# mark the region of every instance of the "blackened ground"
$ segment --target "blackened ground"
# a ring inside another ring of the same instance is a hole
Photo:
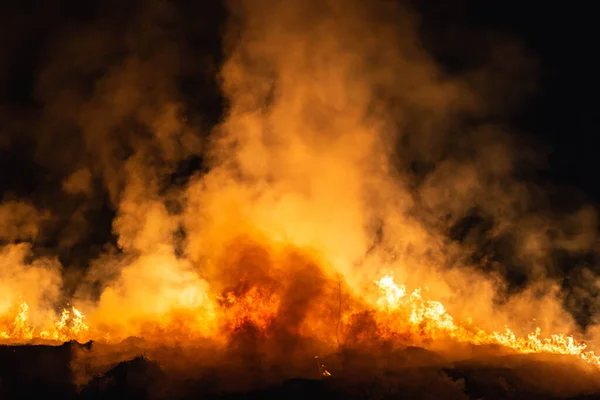
[[[389,354],[389,360],[375,360],[373,355],[355,351],[343,351],[328,358],[334,369],[331,377],[318,377],[317,367],[314,378],[290,378],[274,384],[259,384],[253,389],[240,390],[234,377],[228,381],[226,371],[218,371],[219,367],[198,371],[197,377],[192,379],[169,375],[161,366],[142,355],[118,363],[80,387],[75,386],[72,371],[72,354],[93,351],[93,344],[82,345],[74,342],[56,346],[33,345],[15,346],[0,346],[0,400],[23,399],[199,399],[356,399],[600,399],[600,372],[574,363],[569,359],[523,355],[478,357],[458,362],[448,362],[440,355],[418,348],[411,348]]]

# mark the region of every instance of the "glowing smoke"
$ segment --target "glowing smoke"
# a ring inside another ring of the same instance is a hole
[[[519,150],[518,141],[494,125],[464,123],[483,119],[493,105],[479,82],[494,78],[482,71],[476,78],[446,75],[419,43],[417,16],[388,1],[367,6],[360,1],[249,1],[231,1],[229,30],[225,38],[226,59],[218,76],[227,104],[223,119],[204,142],[201,127],[193,126],[176,81],[186,53],[178,51],[169,27],[178,18],[177,11],[160,2],[150,2],[142,15],[135,16],[118,45],[113,44],[116,33],[104,33],[100,28],[61,43],[38,80],[38,97],[46,104],[37,142],[39,162],[61,172],[61,195],[83,199],[70,217],[73,225],[71,244],[95,226],[89,223],[78,224],[101,187],[116,214],[111,227],[116,238],[75,284],[73,302],[85,312],[98,335],[119,338],[135,335],[160,338],[173,329],[173,340],[216,336],[222,320],[213,299],[229,290],[236,296],[252,294],[251,289],[235,287],[240,279],[279,295],[281,313],[275,315],[289,333],[312,335],[330,341],[339,336],[334,324],[353,299],[372,296],[374,280],[393,270],[395,278],[413,288],[427,285],[431,294],[459,319],[473,318],[483,328],[500,329],[507,323],[528,333],[532,319],[545,330],[571,331],[575,327],[550,276],[552,251],[584,252],[596,245],[595,212],[587,207],[572,215],[556,216],[538,205],[539,189],[515,177],[521,162],[531,155]],[[27,246],[11,242],[34,238],[46,214],[25,203],[5,202],[1,207],[2,266],[3,301],[8,304],[24,296],[32,309],[58,307],[62,285],[57,261],[40,257],[26,263]],[[205,158],[209,172],[199,172],[182,186],[169,183],[180,161],[199,154]],[[506,263],[474,256],[487,242],[506,242]],[[83,82],[72,82],[72,88],[59,85],[72,70],[89,79],[101,71],[90,96],[84,95]],[[483,232],[458,235],[452,232],[473,214],[489,222]],[[505,279],[511,266],[530,281],[516,296],[509,293]],[[336,274],[342,275],[344,295],[352,299],[336,310]],[[98,58],[70,54],[92,42],[99,52]],[[127,55],[112,64],[102,58],[123,53]],[[59,137],[68,143],[53,152]]]

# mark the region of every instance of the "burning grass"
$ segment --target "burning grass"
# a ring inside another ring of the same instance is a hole
[[[233,351],[251,358],[260,355],[277,364],[293,364],[300,359],[333,353],[344,348],[370,348],[384,342],[391,352],[413,346],[451,353],[464,346],[497,346],[509,353],[566,355],[600,369],[600,359],[581,342],[562,333],[544,335],[538,327],[528,335],[518,336],[508,326],[502,331],[486,331],[476,326],[471,319],[460,321],[452,317],[441,302],[431,299],[427,288],[410,290],[395,281],[393,275],[386,275],[371,283],[370,288],[363,292],[354,291],[338,274],[334,275],[307,253],[292,247],[270,247],[242,239],[235,247],[228,247],[225,257],[211,270],[205,271],[204,279],[215,282],[205,294],[202,287],[188,286],[172,304],[162,304],[162,312],[153,315],[139,313],[128,319],[104,319],[107,310],[92,309],[88,317],[74,305],[64,309],[54,321],[39,326],[31,323],[27,301],[15,305],[3,314],[0,332],[3,343],[26,343],[44,341],[58,344],[71,340],[82,342],[92,340],[98,344],[113,345],[128,337],[142,337],[146,352],[153,349],[178,347],[193,349],[211,347],[218,352]],[[334,367],[322,366],[325,375],[338,373]],[[202,298],[201,302],[193,301],[194,297]],[[162,355],[163,363],[170,358]]]

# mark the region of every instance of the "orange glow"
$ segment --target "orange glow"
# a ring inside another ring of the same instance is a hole
[[[243,353],[247,348],[284,366],[307,357],[314,370],[313,355],[332,354],[346,348],[401,348],[417,346],[454,354],[472,346],[498,345],[513,352],[566,354],[600,368],[600,358],[572,336],[578,334],[574,318],[564,305],[559,282],[551,282],[545,268],[555,251],[583,252],[597,244],[596,219],[591,210],[555,220],[531,204],[539,195],[516,177],[525,154],[486,116],[494,102],[474,86],[486,76],[447,74],[421,44],[418,18],[393,3],[344,0],[308,1],[241,0],[232,2],[233,17],[218,76],[225,107],[220,122],[205,132],[204,119],[195,117],[178,91],[181,59],[170,56],[173,44],[146,59],[146,40],[127,40],[145,46],[101,76],[89,100],[75,108],[52,105],[49,110],[65,110],[83,136],[76,140],[90,164],[75,163],[62,184],[70,203],[82,205],[63,228],[48,232],[74,232],[60,241],[59,252],[86,242],[96,227],[85,211],[105,202],[114,215],[109,232],[115,237],[84,267],[62,265],[55,252],[38,252],[34,239],[53,219],[27,202],[0,203],[0,300],[0,343],[87,341],[120,343],[134,336],[157,349],[166,347],[206,348]],[[480,244],[510,237],[510,259],[518,259],[519,275],[531,277],[531,284],[516,293],[508,292],[503,272],[510,269],[495,258],[486,243],[482,257],[473,257]],[[482,243],[477,236],[456,241],[450,233],[475,211],[491,224]],[[337,374],[333,363],[316,360],[321,375]],[[179,168],[191,160],[190,169],[181,178]]]
[[[464,342],[472,344],[495,344],[507,347],[521,353],[547,353],[567,355],[574,355],[591,364],[600,367],[600,356],[596,356],[593,351],[586,351],[587,345],[579,342],[572,337],[561,334],[553,334],[548,337],[542,337],[540,327],[536,329],[525,337],[517,337],[507,326],[504,332],[486,332],[482,330],[458,323],[446,311],[443,305],[436,301],[427,300],[422,297],[420,288],[407,295],[405,287],[396,285],[392,276],[385,276],[376,282],[382,292],[382,296],[378,302],[386,328],[390,327],[394,333],[402,329],[407,330],[417,331],[427,338],[434,339],[442,335],[446,335],[459,342]],[[408,320],[402,317],[408,315]],[[393,320],[398,317],[397,321]]]
[[[426,347],[436,339],[445,338],[456,342],[476,345],[491,344],[503,346],[521,353],[548,353],[575,356],[588,363],[600,368],[600,357],[595,355],[593,351],[586,351],[587,345],[569,336],[558,334],[543,337],[539,327],[525,337],[519,337],[508,328],[502,332],[495,331],[487,332],[472,326],[470,319],[465,323],[458,322],[449,314],[442,303],[424,298],[420,287],[409,292],[405,286],[396,284],[392,275],[386,275],[374,283],[378,290],[375,302],[366,308],[374,314],[379,339],[397,340],[397,346],[416,345]],[[205,308],[199,308],[193,301],[185,302],[188,313],[180,313],[178,320],[176,312],[155,321],[146,321],[145,326],[148,341],[168,342],[165,336],[191,340],[212,335],[222,337],[246,324],[251,324],[261,332],[267,332],[281,308],[281,295],[273,288],[254,286],[246,290],[235,289],[213,296],[212,305],[217,312],[211,320]],[[25,301],[15,306],[12,321],[0,331],[0,340],[13,343],[25,343],[35,339],[40,339],[62,343],[71,340],[86,341],[90,339],[111,342],[113,337],[122,338],[125,334],[138,332],[115,332],[114,327],[103,332],[99,329],[91,329],[88,325],[86,316],[75,307],[65,308],[57,318],[47,327],[33,325],[29,319],[29,306]],[[341,317],[346,323],[359,315],[359,310],[350,310]],[[194,324],[193,320],[198,318],[206,324],[213,325],[212,329]],[[333,341],[333,335],[315,335],[321,340]],[[190,296],[193,291],[189,289],[182,293],[182,297]],[[177,323],[183,319],[189,320],[186,324]],[[8,315],[4,315],[2,321],[10,319]],[[330,374],[323,367],[323,374]]]
[[[29,320],[29,305],[25,302],[18,304],[18,312],[11,323],[6,327],[2,327],[6,330],[0,330],[0,338],[10,342],[19,342],[28,341],[34,339],[41,339],[60,342],[65,342],[71,340],[85,340],[88,336],[88,327],[85,321],[85,316],[77,308],[63,309],[60,318],[53,322],[49,329],[37,331],[39,327],[32,325]],[[5,316],[1,319],[6,320],[8,316]]]

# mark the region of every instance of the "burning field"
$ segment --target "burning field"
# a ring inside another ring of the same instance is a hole
[[[126,23],[90,22],[78,35],[68,30],[55,38],[33,85],[40,105],[36,118],[20,123],[44,173],[47,192],[5,193],[0,208],[0,398],[191,398],[195,396],[241,398],[574,398],[600,392],[600,357],[592,347],[598,331],[593,310],[598,279],[589,263],[574,268],[567,291],[555,256],[595,255],[598,244],[595,208],[582,204],[567,211],[553,209],[543,186],[525,177],[539,165],[540,154],[489,116],[505,113],[524,93],[531,62],[515,43],[502,44],[500,52],[466,73],[445,72],[420,41],[419,16],[394,2],[237,0],[227,2],[227,21],[220,44],[223,59],[212,69],[190,61],[193,46],[183,46],[181,37],[195,22],[170,3],[149,0],[121,11]],[[196,110],[185,76],[203,75],[218,83],[224,105],[215,123]],[[519,62],[519,74],[501,75],[507,59]],[[94,233],[109,225],[110,234],[98,241]],[[9,152],[17,139],[9,137],[0,147]]]

